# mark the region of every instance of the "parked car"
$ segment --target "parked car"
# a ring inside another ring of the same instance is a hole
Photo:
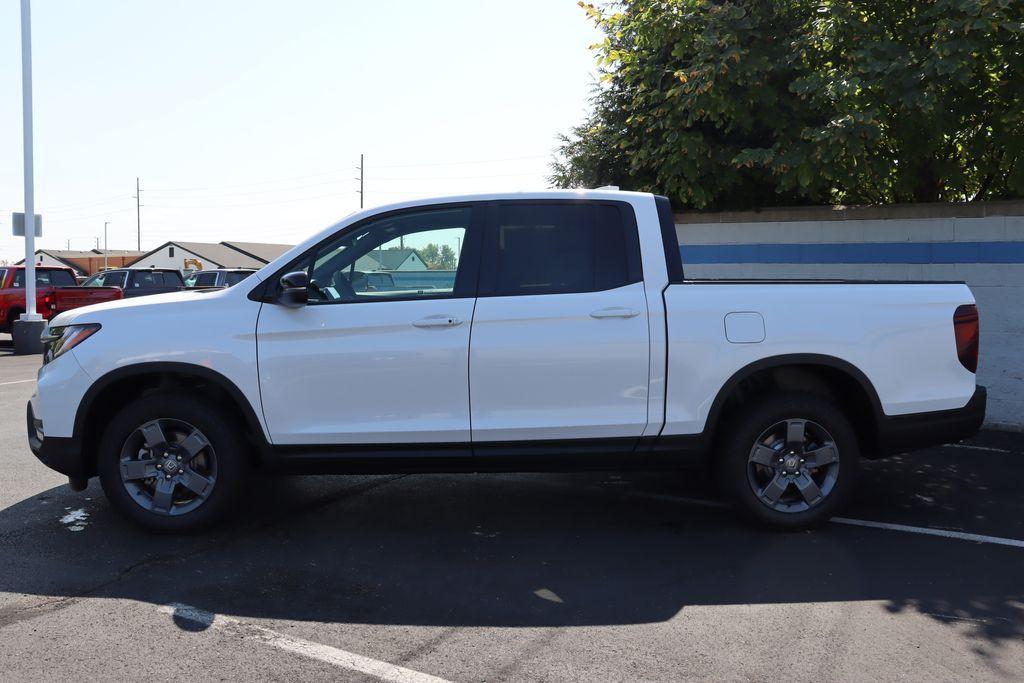
[[[185,286],[191,288],[230,287],[244,280],[254,273],[256,269],[238,269],[217,269],[196,271],[185,278]]]
[[[77,286],[74,271],[69,268],[36,265],[36,311],[47,320],[64,311],[91,304],[121,299],[123,295],[120,290],[113,288],[100,288],[85,290]],[[0,266],[0,332],[11,332],[13,321],[18,319],[26,308],[25,281],[25,266]]]
[[[185,292],[145,302],[116,302],[63,313],[51,321],[48,351],[27,411],[29,445],[43,462],[68,476],[79,491],[96,474],[115,509],[152,530],[185,530],[208,524],[230,509],[250,471],[263,467],[285,472],[396,472],[672,468],[692,464],[717,472],[723,489],[738,508],[754,519],[788,529],[818,524],[838,511],[855,486],[860,460],[952,441],[972,435],[984,420],[986,390],[976,385],[979,322],[973,296],[963,283],[686,280],[669,200],[648,194],[606,191],[556,191],[413,201],[357,213],[287,252],[239,285],[200,296]],[[421,292],[358,291],[348,278],[361,255],[401,244],[452,243],[459,238],[462,256],[448,280]]]
[[[95,274],[83,283],[82,287],[105,287],[114,286],[123,290],[125,299],[154,294],[174,292],[184,287],[184,281],[179,271],[172,269],[137,269],[128,268],[107,270]]]

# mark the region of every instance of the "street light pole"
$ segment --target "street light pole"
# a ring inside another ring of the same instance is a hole
[[[22,83],[23,87],[23,131],[24,153],[25,253],[26,297],[26,308],[20,319],[27,321],[41,321],[41,316],[37,313],[36,302],[36,283],[34,250],[35,228],[34,197],[33,151],[32,81],[30,0],[21,0]]]
[[[18,320],[12,321],[11,328],[15,354],[28,354],[41,353],[43,349],[41,334],[45,326],[42,316],[37,312],[36,293],[35,232],[36,228],[34,200],[33,150],[31,39],[30,0],[21,0],[21,27],[23,114],[25,233],[25,311]]]

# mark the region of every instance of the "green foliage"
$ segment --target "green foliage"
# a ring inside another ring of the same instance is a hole
[[[610,184],[668,194],[676,205],[704,209],[816,203],[886,203],[916,201],[960,201],[1024,196],[1024,3],[1020,0],[716,0],[624,0],[598,8],[580,3],[605,36],[595,48],[601,74],[590,117],[561,139],[551,178],[553,184],[572,187]]]
[[[456,255],[453,249],[447,244],[439,246],[433,243],[429,243],[424,247],[416,251],[430,270],[455,270],[457,265]]]

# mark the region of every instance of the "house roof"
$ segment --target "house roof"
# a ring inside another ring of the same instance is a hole
[[[169,244],[174,244],[222,267],[253,267],[258,268],[264,266],[265,262],[230,247],[223,243],[209,243],[177,241]]]
[[[369,272],[381,270],[381,263],[369,254],[365,255],[361,256],[356,260],[355,266],[357,271]]]
[[[228,241],[220,243],[259,259],[266,263],[270,262],[293,247],[295,245]]]
[[[88,269],[74,259],[83,260],[94,259],[104,256],[131,256],[143,254],[142,252],[123,250],[103,250],[99,249],[87,250],[36,249],[35,255],[45,254],[74,270],[77,274],[84,275],[88,273]],[[24,265],[24,259],[20,259],[15,265]]]
[[[417,253],[415,249],[407,248],[402,249],[385,249],[372,252],[374,259],[381,263],[383,269],[388,270],[395,270],[408,259],[411,254]]]
[[[184,250],[194,254],[213,265],[224,268],[259,268],[291,247],[290,245],[285,245],[239,242],[204,243],[200,242],[169,241],[150,251],[143,254],[137,259],[128,264],[130,267],[144,262],[147,257],[170,246],[177,246]]]
[[[94,258],[105,255],[112,256],[134,256],[143,255],[145,252],[133,250],[100,249],[84,250],[65,250],[42,248],[35,251],[37,255],[43,253],[47,254],[54,258],[59,260],[81,258]],[[23,263],[24,259],[17,263]]]

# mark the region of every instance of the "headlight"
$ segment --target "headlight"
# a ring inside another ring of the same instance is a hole
[[[44,357],[44,364],[53,360],[81,343],[97,332],[101,328],[100,324],[75,324],[51,328],[43,335],[42,339],[46,346]]]

